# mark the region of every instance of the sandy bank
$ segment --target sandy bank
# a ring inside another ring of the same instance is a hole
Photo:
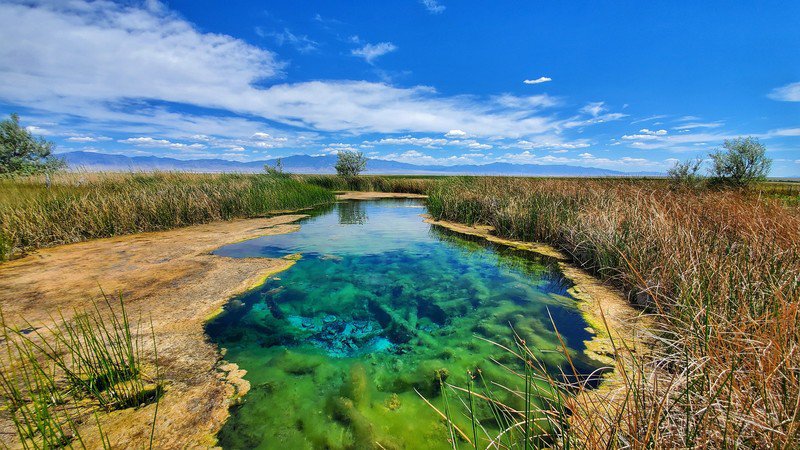
[[[215,445],[214,436],[227,417],[229,400],[241,384],[235,380],[242,373],[230,364],[217,371],[219,356],[217,348],[207,341],[203,328],[204,321],[221,308],[230,297],[254,286],[270,274],[291,266],[291,260],[264,258],[235,259],[210,255],[211,251],[224,244],[261,236],[296,231],[299,226],[291,223],[305,216],[297,214],[286,214],[278,217],[230,221],[193,226],[162,232],[145,233],[91,241],[45,249],[21,259],[0,264],[0,304],[8,322],[15,323],[23,316],[34,325],[51,324],[50,317],[61,311],[68,317],[77,309],[89,307],[91,298],[99,297],[101,287],[108,294],[122,293],[132,317],[152,318],[159,350],[159,357],[168,385],[159,408],[154,448],[195,448]],[[130,409],[113,413],[105,420],[104,429],[118,448],[144,448],[154,410],[151,405],[137,410]],[[0,424],[0,441],[13,442],[15,438],[9,423]],[[225,382],[226,373],[231,382]]]

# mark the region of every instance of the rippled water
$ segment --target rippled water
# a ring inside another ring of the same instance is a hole
[[[223,448],[337,449],[352,448],[450,448],[445,424],[414,390],[442,408],[439,378],[458,386],[466,386],[468,372],[480,373],[487,386],[519,387],[521,380],[499,364],[514,368],[515,358],[488,340],[509,345],[516,331],[554,372],[567,367],[553,323],[567,344],[578,370],[587,374],[598,365],[583,355],[584,341],[592,338],[567,291],[570,286],[551,259],[469,238],[423,223],[424,204],[417,200],[347,201],[314,212],[312,217],[303,221],[299,232],[259,238],[219,248],[215,254],[236,257],[302,255],[293,267],[268,280],[263,286],[229,302],[224,313],[206,326],[212,340],[227,350],[225,359],[247,370],[252,389],[219,434]],[[475,413],[489,431],[499,427],[487,407]],[[456,422],[467,429],[462,407],[453,392],[450,400]],[[495,396],[513,406],[520,399],[503,389],[492,389]]]

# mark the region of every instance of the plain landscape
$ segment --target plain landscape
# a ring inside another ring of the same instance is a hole
[[[13,449],[178,448],[368,450],[437,449],[791,449],[800,447],[800,78],[796,5],[705,4],[629,5],[525,4],[506,9],[480,2],[416,1],[338,4],[307,1],[268,5],[250,1],[223,6],[212,3],[0,0],[0,310],[0,447]]]

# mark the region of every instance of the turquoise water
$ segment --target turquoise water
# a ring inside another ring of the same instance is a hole
[[[355,448],[450,448],[447,428],[436,412],[420,398],[420,393],[442,410],[444,402],[439,380],[466,387],[469,374],[481,374],[477,382],[508,406],[520,405],[520,397],[497,385],[521,390],[520,378],[512,372],[519,363],[509,352],[489,341],[512,346],[515,331],[554,373],[561,369],[570,372],[553,327],[554,322],[579,372],[588,374],[600,365],[583,354],[584,342],[592,337],[567,290],[570,286],[551,259],[462,236],[423,222],[424,204],[417,200],[347,201],[314,212],[311,218],[302,221],[299,232],[264,237],[222,247],[215,254],[234,257],[278,257],[301,254],[295,265],[268,280],[264,285],[230,302],[221,315],[207,325],[209,337],[227,352],[225,358],[245,369],[252,388],[218,436],[224,448],[336,449]],[[470,429],[456,391],[448,391],[454,420],[463,429]],[[500,427],[489,407],[475,407],[475,415],[490,434]]]

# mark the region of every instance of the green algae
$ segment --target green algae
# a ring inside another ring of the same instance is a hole
[[[469,374],[480,374],[475,392],[523,410],[523,400],[511,390],[522,389],[525,380],[513,372],[521,364],[512,354],[492,342],[509,345],[518,334],[553,373],[569,370],[553,322],[568,346],[573,362],[581,373],[591,373],[599,364],[584,355],[584,342],[592,337],[569,292],[572,284],[561,275],[553,259],[467,237],[423,223],[421,202],[407,201],[343,202],[316,212],[302,223],[300,232],[260,238],[224,247],[214,253],[235,257],[304,255],[289,269],[227,305],[224,313],[209,323],[206,330],[216,343],[227,350],[226,359],[245,369],[252,388],[218,436],[223,448],[341,449],[352,448],[450,448],[448,426],[420,395],[443,411],[442,380],[462,387],[473,381]],[[485,428],[497,430],[505,426],[489,404],[478,402],[472,412]],[[467,417],[459,412],[459,400],[449,391],[453,421],[464,431],[470,428]],[[547,394],[533,400],[545,404]],[[511,389],[492,389],[499,384]]]

